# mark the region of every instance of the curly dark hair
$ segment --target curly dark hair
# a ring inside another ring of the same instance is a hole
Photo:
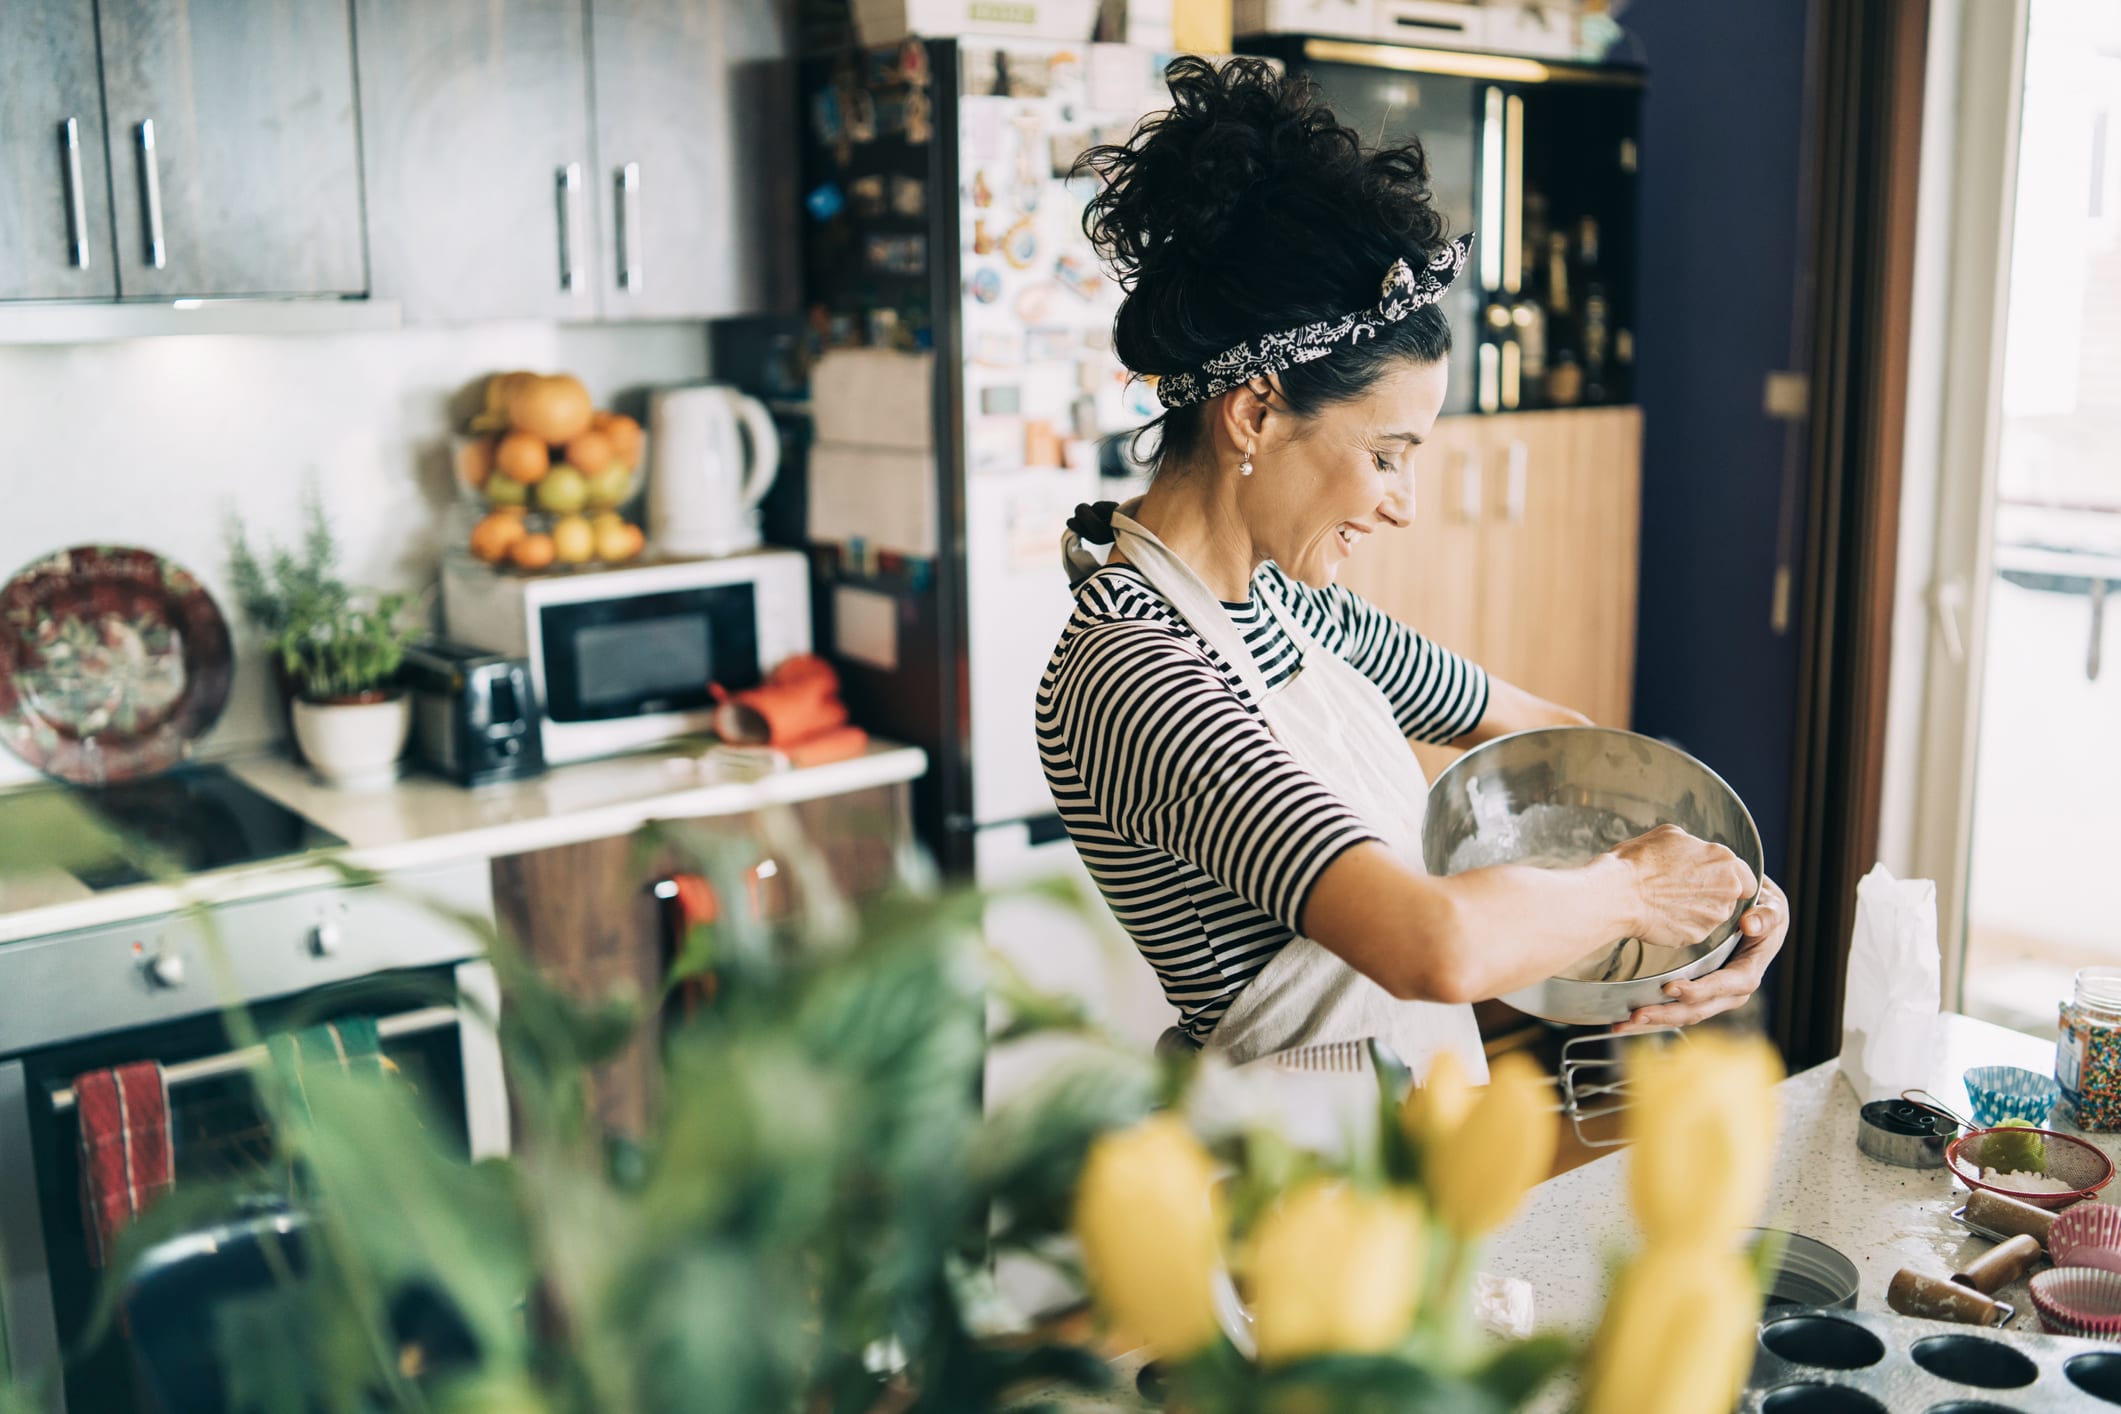
[[[1214,63],[1188,55],[1165,71],[1172,106],[1143,120],[1125,144],[1097,146],[1084,153],[1076,167],[1105,181],[1084,215],[1084,231],[1128,291],[1113,325],[1115,352],[1138,376],[1181,373],[1249,338],[1348,313],[1376,302],[1381,279],[1394,260],[1405,256],[1418,270],[1447,240],[1446,223],[1431,201],[1427,161],[1419,143],[1371,150],[1334,117],[1311,82],[1254,57]],[[1285,371],[1279,380],[1289,410],[1303,417],[1362,394],[1397,363],[1441,361],[1450,349],[1450,328],[1442,309],[1428,305],[1371,340]],[[1149,424],[1158,470],[1191,464],[1205,440],[1205,409],[1197,405],[1169,412]]]

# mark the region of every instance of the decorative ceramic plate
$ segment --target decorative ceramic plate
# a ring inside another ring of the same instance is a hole
[[[25,568],[0,589],[0,742],[28,763],[65,781],[93,785],[134,780],[162,771],[186,758],[193,744],[218,720],[229,696],[233,668],[229,628],[209,594],[194,576],[147,550],[117,546],[81,546],[56,553]]]

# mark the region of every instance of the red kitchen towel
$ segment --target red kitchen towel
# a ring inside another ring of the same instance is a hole
[[[171,1188],[174,1178],[173,1151],[167,1089],[160,1064],[138,1061],[121,1067],[84,1072],[73,1080],[78,1125],[83,1204],[90,1259],[97,1268],[105,1265],[121,1230]]]

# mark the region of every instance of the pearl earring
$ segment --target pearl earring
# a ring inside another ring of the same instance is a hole
[[[1254,468],[1249,448],[1239,468],[1240,475],[1249,477],[1253,474]]]

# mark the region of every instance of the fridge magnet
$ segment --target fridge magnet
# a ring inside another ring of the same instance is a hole
[[[967,97],[994,96],[1000,91],[1000,56],[997,50],[979,48],[965,48],[960,51],[960,93]]]
[[[1024,333],[1026,357],[1030,362],[1043,362],[1073,360],[1076,352],[1076,342],[1073,329],[1047,326],[1029,328]]]
[[[1016,333],[996,330],[983,332],[977,335],[973,344],[973,359],[976,364],[990,368],[1013,368],[1021,365],[1024,354],[1024,340]],[[990,270],[982,272],[991,275],[995,273]],[[981,300],[986,304],[992,300]]]
[[[805,209],[814,221],[825,222],[839,215],[845,206],[845,195],[836,183],[826,182],[812,189],[805,197]]]
[[[1036,258],[1038,245],[1036,231],[1028,216],[1017,221],[1004,235],[1001,242],[1003,257],[1014,269],[1028,269]]]
[[[845,133],[844,118],[836,89],[830,83],[814,94],[811,104],[811,117],[813,130],[819,143],[827,147],[838,147]]]
[[[1055,275],[1060,284],[1071,293],[1086,301],[1095,297],[1101,282],[1101,274],[1095,262],[1079,253],[1069,252],[1060,256],[1056,263]]]
[[[1018,295],[1014,307],[1019,318],[1028,326],[1050,323],[1057,307],[1059,291],[1052,283],[1039,283],[1028,287]]]
[[[848,184],[848,193],[857,214],[867,220],[882,216],[886,209],[886,190],[884,177],[879,174],[868,174],[855,179]]]
[[[1079,131],[1054,133],[1049,139],[1050,174],[1056,179],[1065,180],[1071,176],[1079,159],[1089,149],[1086,135]]]
[[[971,249],[975,255],[986,256],[995,253],[999,245],[999,239],[990,228],[986,217],[977,217],[974,221]]]
[[[1002,56],[1008,95],[1015,98],[1039,98],[1047,96],[1051,88],[1053,60],[1050,55],[1028,52],[1007,52]]]
[[[893,211],[901,217],[918,218],[924,214],[926,207],[926,186],[923,180],[895,173],[890,180],[890,204]]]
[[[971,192],[971,198],[974,206],[983,209],[991,207],[994,195],[992,186],[983,168],[975,171]]]
[[[994,417],[1014,416],[1021,411],[1021,389],[1015,384],[999,384],[981,388],[979,397],[980,411],[983,416]]]
[[[904,133],[908,143],[917,146],[925,145],[931,140],[933,129],[931,104],[925,90],[919,90],[907,95],[904,106]]]
[[[990,266],[983,266],[973,272],[967,281],[967,290],[977,302],[984,305],[995,303],[1000,297],[1002,287],[1000,274]]]
[[[1061,438],[1051,422],[1043,419],[1030,419],[1024,424],[1023,464],[1029,467],[1055,468],[1063,464]]]

